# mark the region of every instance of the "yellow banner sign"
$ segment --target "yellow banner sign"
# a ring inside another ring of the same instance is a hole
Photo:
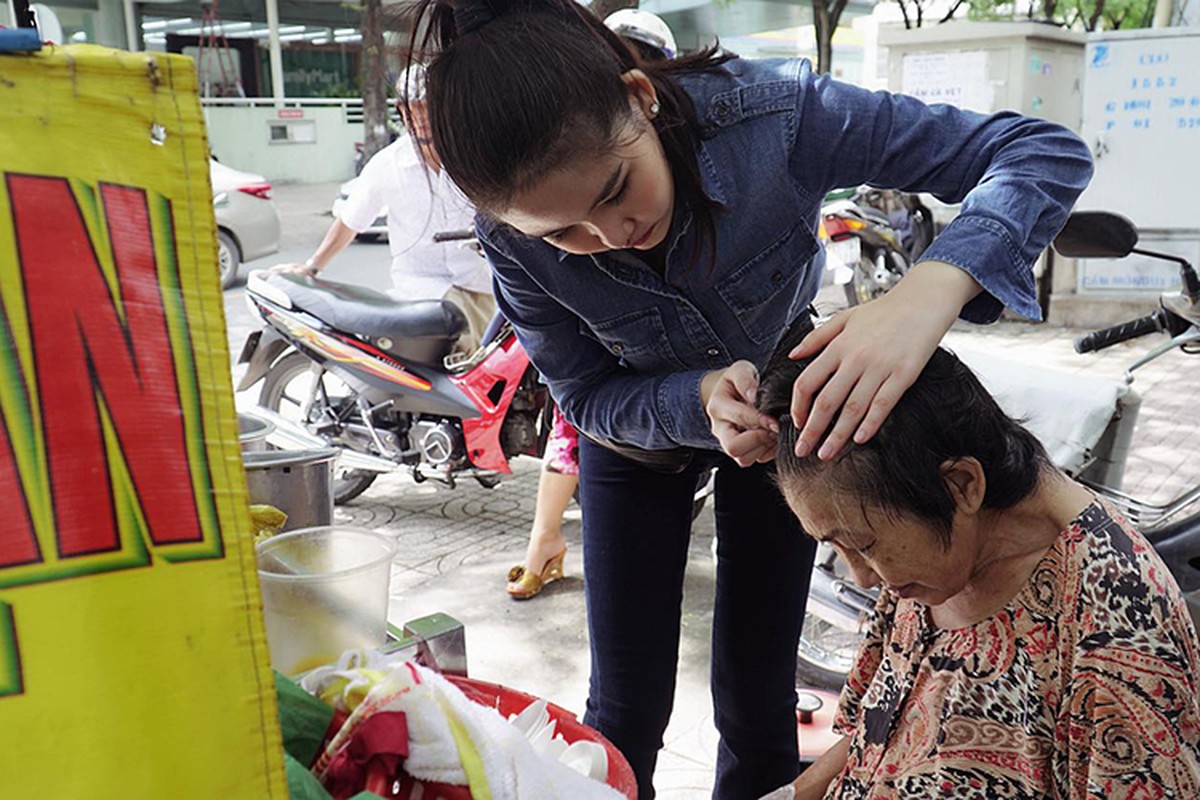
[[[236,433],[208,174],[208,153],[193,64],[187,57],[76,47],[49,48],[35,55],[0,55],[0,510],[0,771],[4,797],[286,798],[279,730],[261,618],[242,462]]]

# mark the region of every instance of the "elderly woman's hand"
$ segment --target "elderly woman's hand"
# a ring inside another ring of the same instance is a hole
[[[813,451],[828,428],[829,432],[817,452],[821,459],[833,459],[853,437],[855,443],[865,443],[876,433],[900,397],[910,387],[965,304],[982,289],[970,274],[952,265],[939,262],[922,262],[906,275],[892,291],[875,301],[843,311],[808,335],[790,355],[794,360],[820,353],[795,381],[791,410],[793,421],[800,432],[795,453],[802,457]]]
[[[713,433],[720,443],[723,450],[741,466],[770,461],[775,457],[779,427],[777,421],[757,411],[755,404],[759,383],[759,374],[753,363],[744,360],[736,362],[728,368],[708,373],[702,380],[700,390],[702,402],[710,419]]]

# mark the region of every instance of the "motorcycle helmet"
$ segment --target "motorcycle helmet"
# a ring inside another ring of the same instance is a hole
[[[677,49],[675,39],[670,29],[664,21],[654,13],[638,9],[627,8],[616,11],[605,18],[604,24],[615,33],[623,37],[643,43],[662,52],[668,59],[676,57]]]
[[[425,68],[423,64],[413,62],[397,78],[395,85],[397,99],[401,102],[415,103],[425,101]]]

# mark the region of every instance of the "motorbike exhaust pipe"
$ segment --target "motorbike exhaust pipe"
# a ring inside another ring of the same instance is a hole
[[[328,442],[312,433],[299,423],[288,419],[269,409],[256,407],[251,410],[244,412],[273,424],[275,429],[267,438],[268,443],[275,447],[286,450],[297,449],[322,449],[330,446]],[[338,467],[347,470],[358,470],[379,473],[388,473],[396,470],[397,464],[385,458],[338,447]]]

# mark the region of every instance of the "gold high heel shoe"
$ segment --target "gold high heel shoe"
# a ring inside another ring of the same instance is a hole
[[[535,574],[526,569],[524,565],[517,565],[511,568],[506,576],[510,585],[506,588],[511,597],[518,600],[525,600],[536,596],[547,584],[564,577],[563,565],[566,553],[566,547],[563,551],[547,561],[540,574]]]

